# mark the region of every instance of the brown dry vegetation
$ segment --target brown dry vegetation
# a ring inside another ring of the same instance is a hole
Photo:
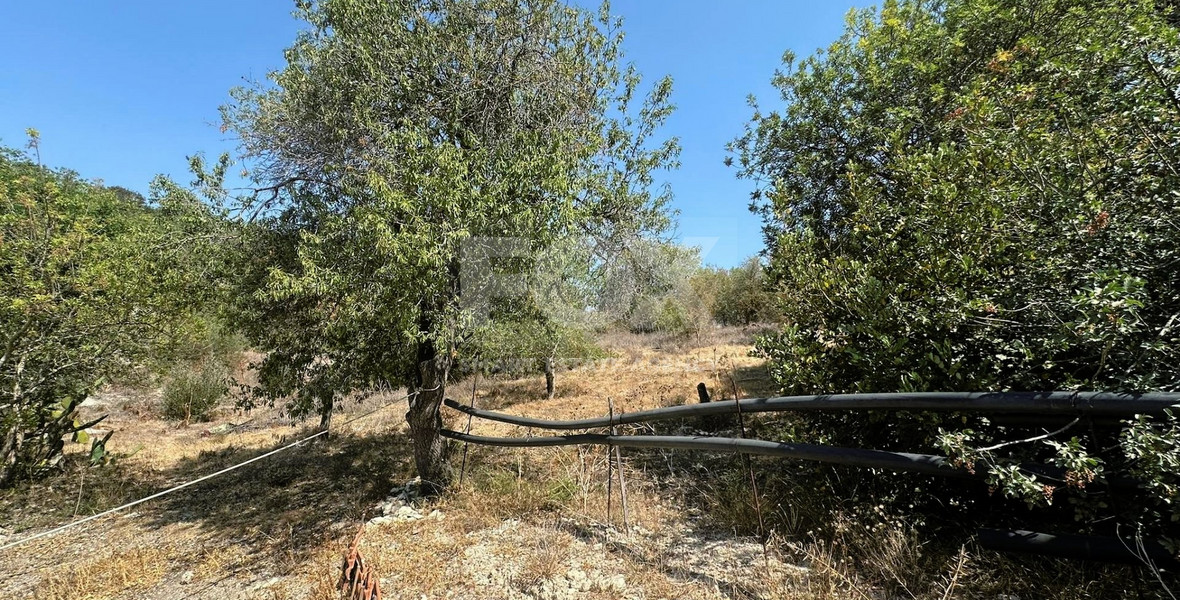
[[[765,509],[777,527],[765,546],[746,534],[757,529],[757,516],[748,495],[716,483],[734,475],[707,456],[627,453],[628,531],[622,527],[617,494],[608,521],[606,492],[607,454],[602,448],[504,449],[470,447],[462,485],[418,508],[424,515],[438,509],[442,517],[367,527],[360,551],[379,574],[387,598],[796,598],[800,599],[997,598],[1016,592],[1022,597],[1102,598],[1106,592],[1093,579],[1127,573],[1042,560],[1015,561],[970,547],[934,549],[900,518],[868,523],[840,516],[832,527],[837,535],[821,538],[788,529],[791,511],[807,511],[767,499]],[[333,599],[341,559],[359,524],[372,517],[393,483],[409,480],[412,470],[397,393],[388,393],[345,406],[338,425],[388,402],[394,406],[335,430],[333,435],[54,538],[44,539],[0,554],[0,598],[292,598]],[[109,449],[121,455],[111,466],[86,469],[74,454],[60,476],[3,493],[0,500],[0,543],[155,492],[258,455],[311,432],[271,409],[243,415],[224,408],[211,423],[181,428],[157,418],[152,394],[108,391],[92,409],[112,413],[108,425],[117,430]],[[618,410],[631,411],[695,401],[695,384],[704,381],[715,398],[760,395],[773,391],[760,360],[748,357],[751,332],[725,328],[691,340],[611,333],[600,341],[615,357],[558,373],[556,398],[546,401],[543,376],[457,381],[449,395],[466,403],[475,385],[477,406],[555,419],[603,415],[610,397]],[[520,435],[508,426],[475,421],[474,434]],[[224,423],[243,424],[226,435],[207,434]],[[449,427],[463,429],[467,419],[449,414]],[[760,468],[776,469],[779,463],[760,462]]]

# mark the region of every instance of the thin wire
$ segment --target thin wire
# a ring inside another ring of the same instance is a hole
[[[49,537],[83,524],[169,494],[230,472],[252,463],[259,461],[289,449],[303,444],[313,439],[327,434],[329,430],[325,429],[302,439],[253,458],[218,471],[184,483],[174,487],[125,504],[66,524],[50,530],[43,532],[0,546],[0,551],[4,551],[38,539]],[[436,391],[441,385],[429,390],[417,390],[359,416],[342,423],[341,426],[348,425],[391,406],[395,403],[416,395],[424,391]]]
[[[315,434],[262,455],[253,458],[243,462],[174,487],[88,517],[68,523],[57,528],[36,534],[0,547],[0,552],[40,538],[48,537],[80,525],[163,496],[232,471],[249,464],[263,459],[325,434],[328,430],[323,430]]]

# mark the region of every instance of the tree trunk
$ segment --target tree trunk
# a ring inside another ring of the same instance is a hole
[[[331,395],[326,398],[321,399],[320,410],[320,430],[328,430],[330,426],[331,418],[334,411],[334,395]]]
[[[431,494],[439,492],[450,480],[450,472],[447,457],[449,447],[439,433],[442,427],[440,408],[445,394],[445,386],[451,362],[449,354],[445,352],[438,352],[431,341],[419,343],[418,356],[418,370],[409,409],[406,416],[413,448],[416,469],[422,481],[424,491]]]
[[[17,455],[23,435],[21,433],[17,424],[15,424],[5,437],[3,446],[0,450],[0,488],[6,487],[11,483],[16,472]]]
[[[25,358],[23,355],[16,366],[10,403],[5,406],[11,409],[16,418],[10,423],[11,428],[5,437],[3,445],[0,451],[0,488],[6,487],[11,484],[17,469],[17,457],[24,440],[24,433],[21,428],[23,419],[21,412],[22,393],[21,378],[25,364]]]
[[[553,399],[555,392],[555,387],[554,362],[552,357],[547,357],[544,362],[544,370],[546,386],[547,399]]]

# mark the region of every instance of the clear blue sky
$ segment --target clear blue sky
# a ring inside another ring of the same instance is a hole
[[[282,52],[302,24],[291,18],[292,0],[209,0],[198,2],[143,0],[40,0],[0,2],[0,145],[22,146],[28,126],[42,131],[42,157],[48,165],[71,168],[83,176],[145,192],[152,177],[159,172],[188,183],[186,156],[202,150],[211,157],[233,148],[233,143],[217,130],[217,107],[227,100],[227,91],[248,77],[262,79],[268,71],[282,67]],[[668,175],[680,211],[679,235],[684,238],[718,238],[705,262],[729,267],[762,249],[759,220],[746,209],[751,185],[722,164],[726,142],[738,135],[750,115],[745,96],[755,93],[765,106],[778,106],[777,95],[768,82],[786,49],[805,55],[837,38],[843,28],[843,16],[853,4],[870,4],[869,0],[745,0],[686,1],[616,0],[611,9],[623,17],[628,56],[648,78],[672,74],[678,110],[664,131],[680,137],[683,149],[681,170]]]

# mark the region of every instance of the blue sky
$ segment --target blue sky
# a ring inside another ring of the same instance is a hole
[[[233,141],[219,132],[217,107],[226,101],[228,89],[282,66],[282,52],[302,24],[291,17],[292,0],[206,0],[200,3],[145,0],[43,0],[0,2],[0,116],[0,145],[22,146],[26,127],[35,127],[42,133],[42,157],[48,165],[73,169],[86,177],[144,192],[155,173],[169,174],[183,183],[189,181],[185,157],[201,150],[211,157],[233,148]],[[676,195],[680,238],[717,238],[705,262],[730,267],[762,249],[759,220],[746,209],[751,184],[723,165],[725,143],[740,133],[750,114],[745,97],[753,92],[766,108],[779,105],[769,81],[785,49],[805,56],[841,35],[844,14],[853,6],[871,2],[783,0],[682,1],[616,0],[611,9],[623,17],[628,56],[649,79],[672,74],[677,108],[664,133],[679,136],[683,147],[680,170],[666,176]]]

